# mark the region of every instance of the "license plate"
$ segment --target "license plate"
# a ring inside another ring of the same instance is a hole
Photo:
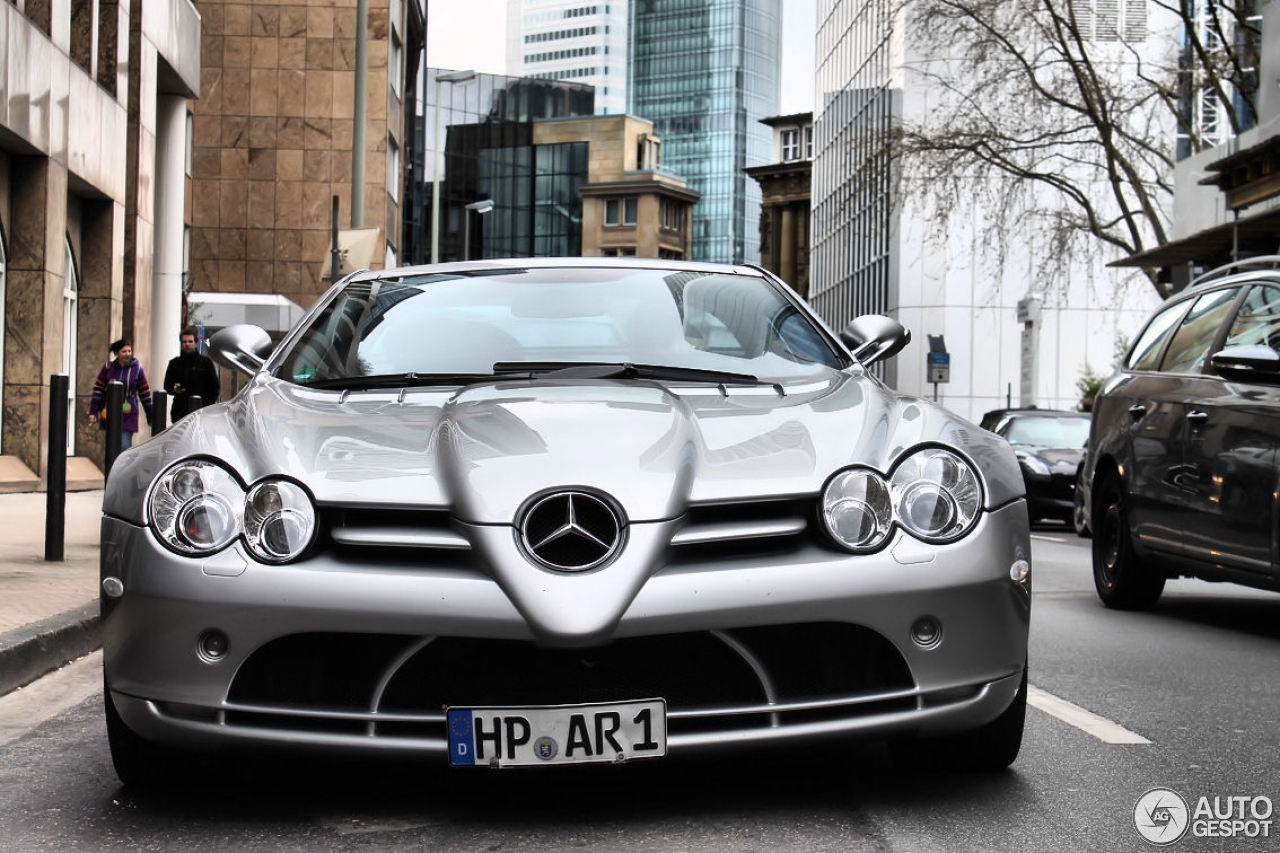
[[[493,767],[623,761],[664,755],[666,751],[665,700],[655,700],[585,705],[462,708],[447,708],[450,762],[454,766],[488,765]]]

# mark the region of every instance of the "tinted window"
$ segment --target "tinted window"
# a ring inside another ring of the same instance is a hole
[[[1180,302],[1163,310],[1152,319],[1133,348],[1126,366],[1135,370],[1155,370],[1161,351],[1175,324],[1187,307],[1187,302]]]
[[[1241,305],[1224,344],[1224,347],[1263,344],[1280,352],[1280,288],[1259,285],[1251,288]]]
[[[1198,372],[1239,291],[1239,287],[1212,291],[1197,298],[1172,340],[1160,367],[1161,372],[1189,373]]]
[[[1011,444],[1026,445],[1045,448],[1076,448],[1084,446],[1088,439],[1090,427],[1089,417],[1082,416],[1078,418],[1029,416],[1014,418],[1003,434]]]

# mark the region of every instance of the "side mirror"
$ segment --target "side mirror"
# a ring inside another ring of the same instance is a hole
[[[892,356],[898,352],[910,342],[911,332],[896,321],[884,315],[862,315],[851,321],[840,334],[841,340],[847,344],[857,360],[866,366]]]
[[[1271,382],[1280,381],[1280,354],[1270,347],[1262,344],[1229,347],[1212,355],[1210,361],[1213,368],[1225,378],[1234,378],[1246,381]]]
[[[267,332],[258,326],[242,324],[225,327],[214,334],[209,342],[212,358],[222,365],[250,376],[258,372],[263,366],[274,346]]]

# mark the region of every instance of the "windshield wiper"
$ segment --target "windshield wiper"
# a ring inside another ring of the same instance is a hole
[[[498,378],[492,374],[474,373],[422,373],[409,372],[405,373],[361,375],[331,378],[299,383],[304,387],[331,390],[356,390],[413,387],[440,385],[466,385]]]
[[[760,380],[755,375],[698,368],[664,365],[638,364],[626,362],[498,362],[493,365],[494,374],[527,374],[541,378],[593,378],[602,379],[625,378],[724,383],[758,384]]]

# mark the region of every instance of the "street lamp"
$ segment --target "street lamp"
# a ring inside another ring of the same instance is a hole
[[[493,199],[485,199],[465,205],[463,260],[470,260],[470,230],[471,214],[483,215],[493,210],[495,206]]]
[[[440,186],[444,168],[443,147],[443,112],[441,102],[441,83],[457,83],[469,81],[477,75],[474,70],[438,72],[435,77],[435,115],[434,167],[432,198],[432,225],[431,260],[433,264],[439,262],[440,212]]]

